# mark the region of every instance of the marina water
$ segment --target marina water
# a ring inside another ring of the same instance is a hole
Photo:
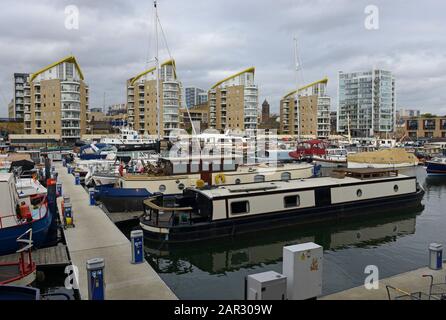
[[[369,265],[377,265],[380,278],[384,278],[415,269],[426,266],[428,261],[428,245],[433,242],[446,243],[446,209],[446,178],[427,177],[423,166],[402,171],[403,174],[416,175],[426,191],[422,202],[423,207],[407,212],[395,212],[391,214],[376,214],[341,220],[295,226],[268,231],[256,232],[238,236],[170,246],[145,242],[145,246],[147,260],[180,299],[244,299],[244,280],[247,275],[271,270],[282,272],[282,246],[312,241],[324,246],[323,295],[363,285],[366,277],[365,268]],[[121,228],[128,236],[132,226]]]

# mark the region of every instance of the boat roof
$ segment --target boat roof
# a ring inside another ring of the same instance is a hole
[[[229,197],[262,193],[269,191],[282,191],[280,192],[293,191],[303,189],[311,189],[319,187],[332,186],[338,186],[361,183],[362,182],[395,180],[396,176],[392,176],[388,177],[382,177],[364,180],[352,177],[346,177],[342,179],[333,177],[327,177],[304,179],[298,180],[280,181],[260,183],[254,183],[239,185],[222,186],[214,189],[204,190],[195,190],[210,199],[227,198]],[[396,178],[400,179],[411,178],[408,176],[400,175]]]

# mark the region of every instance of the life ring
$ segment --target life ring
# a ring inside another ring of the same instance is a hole
[[[219,175],[218,173],[215,177],[215,183],[218,184],[224,184],[226,180],[225,175],[221,173]]]
[[[205,185],[205,184],[204,180],[200,179],[196,181],[196,187],[199,189],[203,189]]]

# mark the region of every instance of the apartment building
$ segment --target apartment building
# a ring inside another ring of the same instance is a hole
[[[129,123],[133,128],[141,133],[147,133],[151,135],[158,135],[158,123],[157,100],[156,94],[157,90],[156,72],[156,68],[152,68],[143,72],[127,81],[127,97],[128,119]],[[177,78],[175,64],[175,60],[170,60],[160,65],[159,89],[160,99],[159,107],[160,121],[160,136],[168,137],[171,131],[179,128],[179,110],[181,106],[181,85]]]
[[[348,73],[339,72],[338,103],[338,132],[348,133],[348,121],[352,135],[365,137],[374,136],[385,136],[394,132],[396,118],[395,114],[396,110],[395,105],[396,101],[395,90],[395,80],[391,72],[377,69],[370,70],[372,71]]]
[[[215,84],[209,92],[209,123],[210,127],[221,131],[228,129],[236,129],[240,130],[253,129],[257,129],[259,115],[258,108],[258,88],[255,82],[255,68],[252,67],[224,79]]]
[[[331,99],[326,93],[328,78],[323,79],[309,84],[297,90],[292,91],[282,98],[280,102],[280,130],[281,134],[308,136],[308,137],[327,138],[330,134],[330,113]]]
[[[405,119],[404,131],[404,135],[412,139],[425,138],[446,138],[446,117],[435,117],[437,116],[429,117],[425,117],[421,116],[419,117],[413,117]]]
[[[186,107],[189,108],[202,104],[206,102],[207,102],[207,92],[203,89],[196,87],[186,87],[185,90],[185,99]]]
[[[87,132],[88,128],[89,94],[89,89],[84,80],[84,76],[79,65],[74,56],[69,56],[65,58],[45,67],[38,71],[30,75],[28,80],[24,84],[24,114],[25,134],[43,135],[48,134],[60,136],[63,141],[71,141],[79,139]]]
[[[187,130],[191,130],[193,125],[197,133],[204,130],[208,128],[209,124],[209,107],[208,103],[204,103],[197,105],[190,108],[184,108],[180,109],[180,118],[181,128]]]
[[[25,98],[25,93],[29,93],[29,89],[25,90],[26,83],[28,83],[29,79],[29,74],[25,73],[14,73],[14,81],[13,83],[14,87],[14,91],[12,109],[8,109],[9,117],[11,118],[23,120],[25,111],[25,104],[28,108],[30,104],[29,96]]]

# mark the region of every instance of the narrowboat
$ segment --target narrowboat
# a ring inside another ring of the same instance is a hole
[[[426,170],[428,175],[431,176],[446,176],[446,157],[439,157],[428,161],[426,161]]]
[[[172,198],[162,195],[156,195],[144,201],[144,214],[140,219],[140,225],[147,238],[159,241],[174,242],[193,241],[279,227],[308,220],[316,220],[335,219],[351,215],[419,206],[424,193],[423,189],[418,183],[415,177],[400,175],[397,170],[380,170],[365,169],[349,170],[334,170],[336,174],[330,177],[225,186],[207,190],[194,188],[185,189],[183,194]]]

